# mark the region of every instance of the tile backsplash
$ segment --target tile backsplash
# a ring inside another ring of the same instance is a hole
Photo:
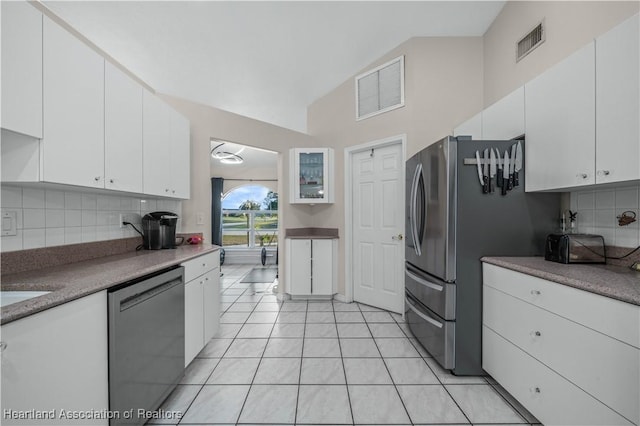
[[[605,245],[634,248],[640,245],[640,185],[592,190],[576,191],[571,193],[570,200],[571,210],[578,212],[576,226],[577,232],[597,234],[604,237]],[[625,212],[633,212],[636,216],[637,221],[625,226],[619,226],[617,217]]]
[[[97,241],[134,237],[138,235],[130,226],[121,228],[119,224],[120,214],[131,215],[136,218],[134,222],[140,231],[141,217],[148,212],[162,210],[171,211],[181,215],[181,202],[176,200],[119,195],[111,195],[70,189],[65,191],[8,185],[2,185],[0,203],[2,213],[16,211],[17,223],[17,236],[1,236],[1,252]],[[179,231],[181,223],[179,219],[177,226]]]

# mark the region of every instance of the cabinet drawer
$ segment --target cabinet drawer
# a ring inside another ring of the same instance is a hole
[[[585,291],[493,265],[483,263],[483,284],[489,286],[522,300],[588,327],[629,344],[640,349],[640,307]]]
[[[185,284],[192,280],[209,271],[220,266],[220,255],[218,250],[185,262],[181,265],[185,267]]]
[[[483,323],[512,343],[573,383],[627,418],[637,422],[639,417],[640,350],[578,324],[522,301],[490,287],[484,285],[483,304]]]
[[[568,381],[503,338],[486,326],[483,326],[483,368],[491,375],[526,408],[544,424],[581,425],[627,425],[631,423],[585,392]]]

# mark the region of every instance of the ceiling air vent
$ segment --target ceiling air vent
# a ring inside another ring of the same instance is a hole
[[[545,41],[544,21],[542,21],[531,31],[527,34],[521,39],[517,43],[517,53],[516,62],[520,61],[524,57],[527,55]]]
[[[401,56],[374,69],[355,77],[356,97],[356,120],[360,120],[404,106],[404,56]]]

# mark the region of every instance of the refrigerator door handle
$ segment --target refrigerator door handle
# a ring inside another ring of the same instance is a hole
[[[419,311],[410,300],[411,299],[406,298],[407,304],[410,309],[417,315],[424,320],[435,326],[439,328],[442,328],[444,324],[429,316],[424,313]]]
[[[443,291],[444,287],[435,283],[428,281],[414,273],[409,270],[405,270],[405,273],[411,278],[421,284],[425,286],[433,289],[437,291]]]
[[[419,179],[421,175],[422,171],[422,165],[423,164],[419,163],[416,168],[413,179],[411,189],[410,220],[411,234],[415,251],[417,256],[421,256],[421,245],[418,237],[417,222],[417,195]]]

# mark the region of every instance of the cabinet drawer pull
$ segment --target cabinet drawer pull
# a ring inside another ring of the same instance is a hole
[[[538,290],[531,290],[531,294],[535,296],[539,295],[542,293]]]
[[[532,387],[534,388],[530,388],[530,392],[533,394],[540,394],[541,392],[540,388],[538,387]]]
[[[94,179],[96,182],[99,181],[101,177],[100,176],[96,176],[95,178],[94,176]]]
[[[7,343],[5,342],[0,342],[0,353],[5,351],[7,347]]]
[[[580,173],[575,176],[578,177],[579,177],[583,179],[587,179],[588,178],[588,174],[584,173]]]
[[[535,331],[530,334],[535,337],[539,337],[541,336],[541,332],[539,331]]]
[[[109,182],[113,184],[114,183],[114,179],[110,179]]]

